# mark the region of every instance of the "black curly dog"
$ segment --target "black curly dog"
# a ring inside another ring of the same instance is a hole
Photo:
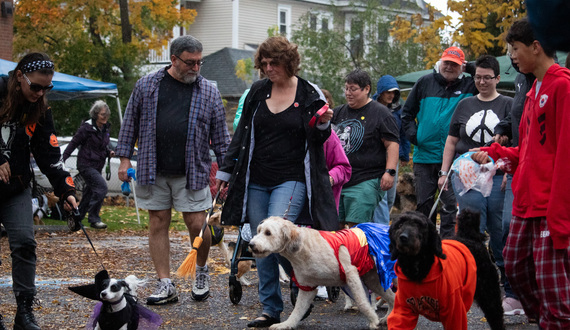
[[[435,260],[435,256],[443,259],[447,258],[442,251],[442,242],[434,224],[424,214],[417,212],[406,212],[393,222],[389,230],[390,240],[390,251],[392,260],[398,259],[398,264],[401,270],[409,280],[420,282],[427,276]],[[457,233],[449,239],[458,241],[465,245],[474,257],[477,268],[477,281],[474,299],[482,310],[491,328],[500,330],[505,329],[503,318],[503,312],[498,274],[492,261],[488,249],[484,246],[485,235],[479,232],[480,220],[480,213],[464,210],[459,215],[457,219]]]

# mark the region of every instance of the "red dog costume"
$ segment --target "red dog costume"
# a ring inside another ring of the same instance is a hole
[[[472,305],[476,288],[477,276],[477,269],[475,261],[472,255],[465,245],[457,241],[449,240],[443,240],[442,245],[443,253],[448,257],[444,260],[436,257],[429,273],[424,280],[420,283],[409,280],[401,271],[396,262],[395,269],[398,279],[398,290],[396,294],[394,309],[388,318],[388,329],[415,329],[420,314],[432,321],[441,322],[445,329],[462,329],[467,330],[467,312]]]

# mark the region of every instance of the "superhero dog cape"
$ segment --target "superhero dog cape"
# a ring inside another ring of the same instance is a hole
[[[335,232],[318,231],[321,235],[332,247],[338,260],[338,250],[341,245],[345,246],[348,250],[351,256],[351,263],[356,266],[361,276],[371,270],[376,265],[380,282],[384,290],[390,289],[393,280],[396,276],[394,269],[395,261],[392,261],[389,251],[390,238],[389,237],[389,226],[375,223],[362,223],[350,229],[342,230]],[[344,269],[339,261],[339,267],[341,279],[345,279]]]

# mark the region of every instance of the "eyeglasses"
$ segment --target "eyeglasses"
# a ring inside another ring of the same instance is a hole
[[[480,76],[476,75],[474,78],[475,81],[479,81],[483,80],[485,82],[489,82],[493,79],[495,79],[498,77],[494,76]]]
[[[195,65],[201,66],[204,64],[204,60],[200,59],[201,60],[184,60],[179,57],[180,56],[174,55],[175,56],[181,61],[190,67],[192,67],[197,66]]]
[[[363,88],[357,88],[355,87],[351,88],[345,87],[344,90],[345,93],[349,93],[347,92],[353,93],[357,92],[359,90],[363,90]]]
[[[46,91],[46,92],[50,90],[54,87],[53,84],[51,84],[47,86],[43,86],[39,84],[35,83],[32,83],[26,75],[27,74],[23,74],[23,76],[26,80],[31,90],[34,92]]]

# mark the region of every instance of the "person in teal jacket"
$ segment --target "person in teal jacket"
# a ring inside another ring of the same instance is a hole
[[[448,174],[440,171],[445,143],[449,129],[450,120],[458,103],[465,98],[475,95],[477,91],[472,77],[463,75],[463,71],[468,67],[468,71],[474,71],[473,67],[466,65],[465,58],[463,51],[456,47],[450,47],[444,51],[440,60],[440,64],[434,72],[420,78],[415,84],[411,91],[403,108],[402,125],[410,142],[415,145],[413,157],[413,167],[416,185],[417,210],[428,216],[434,203],[438,186],[438,178]],[[440,236],[445,237],[453,235],[455,226],[455,215],[457,211],[455,196],[451,190],[441,191],[441,199],[443,203],[441,210],[441,217]],[[431,219],[435,222],[435,216]]]

